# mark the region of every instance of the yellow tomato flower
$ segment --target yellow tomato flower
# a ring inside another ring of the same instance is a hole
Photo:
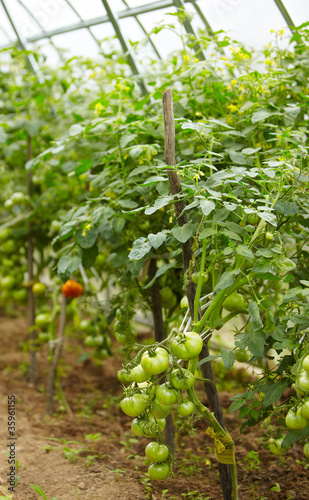
[[[97,104],[96,102],[95,109],[95,115],[98,115],[103,108],[103,106],[99,101]]]
[[[231,85],[234,86],[237,84],[237,80],[236,79],[232,79],[234,80],[231,80]]]

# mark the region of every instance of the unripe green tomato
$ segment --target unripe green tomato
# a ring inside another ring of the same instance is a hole
[[[270,232],[266,232],[265,236],[266,240],[269,240],[270,241],[274,239],[274,235]]]
[[[42,343],[45,343],[52,339],[51,338],[50,333],[46,332],[40,332],[38,335],[38,341]]]
[[[62,222],[57,220],[53,220],[51,223],[50,227],[53,232],[59,232],[60,229],[62,225]]]
[[[307,354],[304,359],[303,358],[302,365],[303,369],[307,372],[309,372],[309,354]]]
[[[151,403],[149,414],[155,418],[160,419],[166,418],[171,412],[173,409],[173,405],[164,405],[159,402],[158,399],[155,398]]]
[[[282,289],[282,281],[280,280],[272,280],[270,285],[270,289],[271,288],[276,291],[281,291]]]
[[[2,243],[1,248],[2,252],[6,254],[12,254],[16,252],[17,250],[17,245],[16,241],[12,239],[9,239]]]
[[[12,204],[20,205],[24,204],[28,201],[26,196],[24,193],[20,192],[16,192],[12,194],[10,199],[14,203]]]
[[[109,355],[109,353],[107,349],[102,348],[99,348],[95,349],[92,355],[94,359],[102,360],[106,359]]]
[[[309,442],[305,443],[303,450],[304,454],[307,460],[308,458],[309,460]]]
[[[93,324],[92,324],[90,320],[85,319],[81,321],[79,326],[81,330],[87,333],[95,333],[95,328]]]
[[[165,479],[169,476],[170,472],[170,467],[168,463],[164,462],[160,463],[154,463],[149,467],[148,472],[149,475],[151,479],[157,480],[161,480]]]
[[[178,414],[184,417],[190,416],[193,413],[194,409],[194,405],[192,401],[188,400],[184,400],[183,402],[178,404],[177,407]]]
[[[151,442],[146,446],[145,451],[146,457],[152,462],[158,463],[163,462],[167,459],[169,455],[169,451],[167,446],[163,444],[159,444],[155,442]]]
[[[12,269],[14,267],[14,263],[11,259],[7,258],[3,258],[2,263],[3,268],[6,269]]]
[[[189,306],[188,300],[187,296],[186,296],[182,297],[182,298],[180,302],[180,307],[181,309],[186,308],[190,307]]]
[[[0,240],[1,242],[7,240],[9,237],[11,233],[11,230],[9,228],[5,228],[0,230]]]
[[[37,282],[39,283],[34,283],[32,287],[33,294],[36,296],[43,295],[45,293],[46,287],[43,283],[41,283]]]
[[[131,380],[137,383],[141,383],[147,381],[151,376],[152,375],[145,371],[141,365],[142,364],[139,364],[131,370],[130,375]]]
[[[23,289],[18,289],[13,291],[12,294],[13,299],[17,301],[17,302],[21,304],[25,304],[27,302],[28,298],[28,293],[26,289],[22,288]]]
[[[309,420],[309,399],[306,399],[301,407],[301,412],[302,416]]]
[[[0,279],[0,285],[3,290],[9,290],[13,288],[15,284],[15,278],[12,276],[6,276]]]
[[[131,428],[135,435],[140,437],[144,436],[151,437],[155,437],[158,432],[162,432],[164,430],[166,423],[165,419],[156,419],[149,415],[145,416],[141,415],[143,416],[138,417],[133,420],[131,424]]]
[[[236,292],[233,292],[226,298],[222,305],[223,308],[230,312],[237,311],[235,312],[240,311],[246,309],[246,304],[244,299],[242,295]]]
[[[95,336],[88,335],[84,341],[84,344],[89,347],[98,347],[102,345],[103,341],[103,335]]]
[[[39,326],[46,326],[50,320],[50,314],[48,313],[40,313],[42,314],[38,314],[35,318],[35,324]]]
[[[248,352],[244,349],[236,349],[235,354],[235,359],[239,362],[248,362],[249,358],[249,356]]]
[[[157,387],[156,392],[156,397],[159,402],[164,405],[171,406],[169,405],[174,405],[178,400],[180,396],[179,391],[169,384],[170,383],[165,382]]]
[[[10,199],[9,199],[5,201],[4,204],[4,208],[6,208],[8,210],[12,209],[14,204],[12,203],[14,202]]]
[[[124,385],[128,385],[131,381],[131,379],[130,374],[123,370],[119,370],[118,372],[117,370],[117,378],[120,383]]]
[[[304,369],[300,371],[300,373],[298,381],[299,388],[305,392],[309,392],[309,372],[308,372]]]
[[[307,427],[309,423],[308,422],[302,415],[302,413],[298,414],[292,409],[290,409],[287,414],[285,420],[286,426],[292,429],[303,429]]]
[[[199,272],[194,272],[191,277],[191,280],[196,284],[198,284],[198,282],[200,274]],[[202,283],[206,283],[208,279],[208,273],[203,273],[203,278]]]
[[[248,224],[256,226],[260,219],[258,215],[256,213],[252,213],[247,216],[247,222]]]
[[[286,453],[289,449],[289,447],[283,447],[281,446],[284,438],[284,435],[283,437],[276,439],[276,440],[272,438],[269,441],[269,448],[272,454],[276,455],[277,456],[281,456]]]

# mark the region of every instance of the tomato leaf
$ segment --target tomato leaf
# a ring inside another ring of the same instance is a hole
[[[195,225],[191,223],[187,223],[182,226],[176,226],[172,229],[172,233],[175,238],[176,239],[182,243],[185,243],[192,235],[194,231],[196,226]]]
[[[284,438],[281,444],[282,447],[285,447],[290,445],[297,441],[300,437],[300,433],[301,434],[299,430],[293,430],[287,434]]]
[[[289,383],[285,381],[281,380],[272,385],[265,395],[263,402],[263,408],[266,408],[272,404],[280,399],[282,395],[289,385]]]
[[[211,355],[207,357],[202,359],[203,360],[200,360],[197,366],[197,370],[198,369],[205,363],[212,360],[217,359],[221,356],[218,354],[214,354],[216,355]]]
[[[216,206],[214,202],[214,201],[206,199],[207,200],[201,200],[200,203],[200,207],[204,215],[207,216],[214,210]]]
[[[169,269],[175,267],[175,265],[170,263],[164,265],[159,269],[157,271],[153,279],[142,288],[147,289],[151,287],[157,278],[163,275]]]
[[[89,229],[85,228],[80,229],[76,231],[75,236],[75,238],[77,242],[81,248],[89,248],[93,246],[97,238],[98,234],[98,229],[91,226]]]
[[[150,250],[151,248],[151,244],[148,240],[148,239],[144,237],[141,237],[134,241],[132,250],[130,252],[128,256],[130,260],[139,260],[143,258]]]
[[[231,369],[235,361],[235,355],[233,351],[230,351],[222,350],[221,357],[225,368],[228,372]]]
[[[64,280],[67,280],[73,272],[77,270],[82,262],[82,258],[78,256],[66,255],[61,257],[58,263],[58,266],[57,271],[60,278]]]
[[[81,250],[82,259],[82,263],[85,269],[90,269],[95,264],[96,258],[98,254],[98,249],[96,245],[94,245],[90,248],[84,249]]]
[[[240,255],[250,259],[254,259],[254,255],[252,251],[247,245],[241,245],[243,244],[236,246],[236,253],[238,253]]]
[[[220,279],[213,291],[214,296],[218,295],[219,292],[227,288],[234,283],[236,274],[236,271],[232,270],[228,270],[230,271],[225,271],[220,278]]]
[[[249,338],[248,343],[248,347],[252,354],[258,359],[262,359],[262,358],[264,354],[264,348],[266,341],[264,335],[263,337],[263,332],[259,331],[252,331]]]
[[[157,249],[158,248],[160,247],[162,243],[166,240],[167,235],[167,231],[162,231],[155,234],[151,233],[148,235],[148,239],[153,248]]]
[[[248,309],[249,313],[253,330],[256,331],[260,330],[263,326],[263,324],[261,320],[258,306],[256,302],[254,301],[253,301],[249,304]]]

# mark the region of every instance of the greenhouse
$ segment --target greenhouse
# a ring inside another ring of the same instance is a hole
[[[0,359],[1,423],[0,500],[162,500],[307,500],[309,456],[309,109],[309,4],[307,0],[87,0],[0,0]]]

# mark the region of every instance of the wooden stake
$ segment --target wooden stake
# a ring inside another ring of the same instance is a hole
[[[164,124],[165,132],[165,163],[169,166],[176,166],[175,149],[175,127],[173,107],[172,93],[169,88],[162,94]],[[224,429],[224,421],[211,363],[207,362],[202,365],[202,370],[203,378],[212,381],[204,383],[204,388],[210,409],[214,414],[220,424]],[[171,193],[175,196],[176,201],[174,203],[175,215],[179,226],[182,226],[188,222],[187,212],[184,212],[185,204],[183,200],[177,199],[177,194],[181,193],[181,186],[178,174],[173,169],[167,168],[168,175]],[[220,478],[223,495],[224,500],[232,500],[232,477],[231,466],[219,463]],[[192,257],[192,241],[191,238],[182,245],[183,266],[184,274],[188,270]],[[194,302],[196,291],[196,286],[191,280],[187,280],[186,285],[186,295],[188,300],[191,317],[194,318]],[[207,344],[205,344],[200,355],[201,359],[209,356],[209,349]]]

